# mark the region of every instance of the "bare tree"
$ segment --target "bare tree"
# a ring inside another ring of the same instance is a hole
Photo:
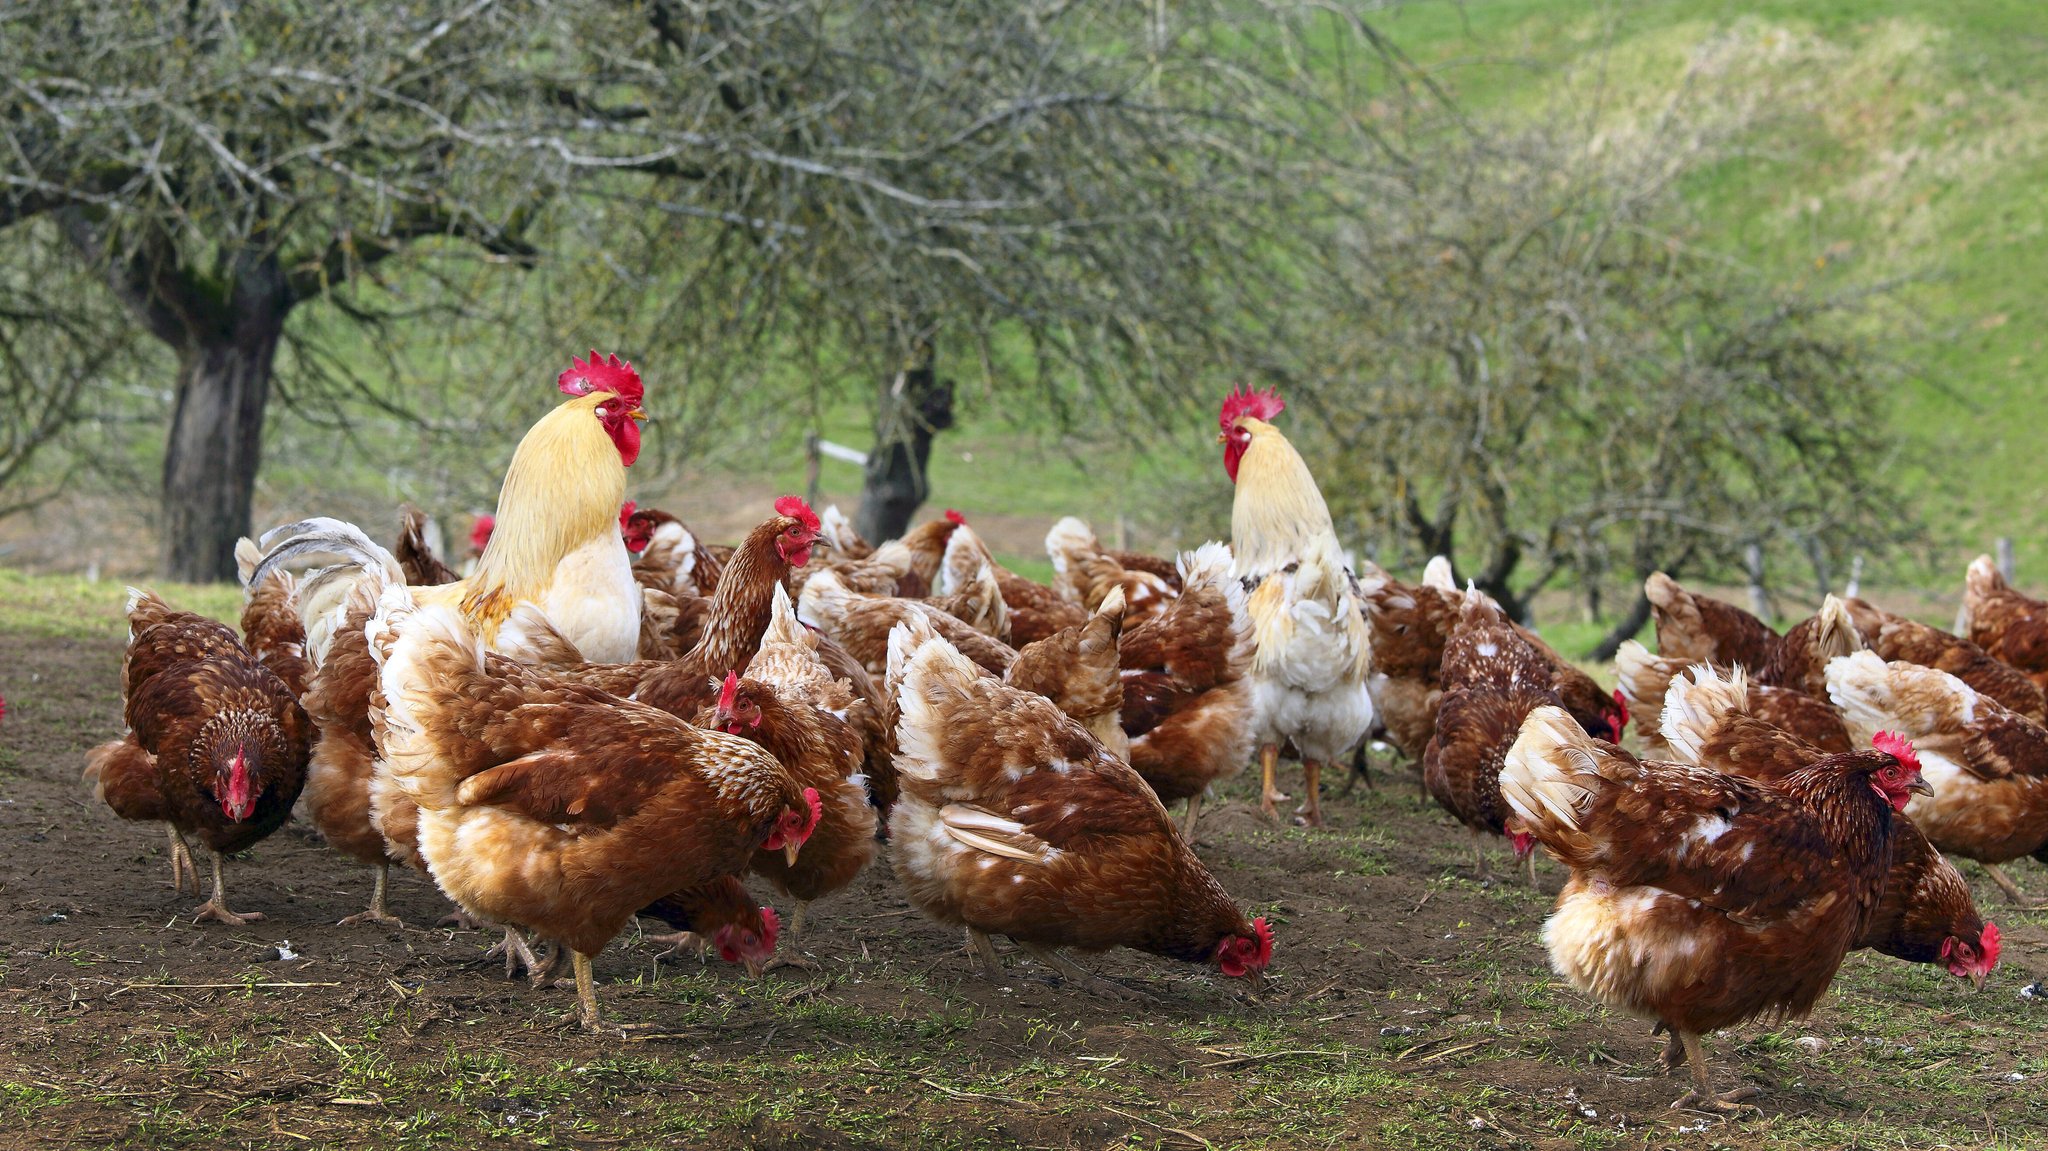
[[[233,540],[247,531],[277,353],[295,309],[344,288],[416,243],[437,238],[459,239],[511,260],[533,254],[522,238],[531,189],[461,141],[463,122],[511,117],[539,95],[505,64],[530,48],[530,30],[511,6],[479,2],[440,18],[421,19],[402,6],[266,4],[199,0],[177,5],[40,4],[0,15],[0,72],[12,81],[0,101],[0,249],[8,261],[47,262],[59,247],[175,359],[175,388],[162,468],[162,524],[165,574],[190,581],[233,578]],[[59,334],[94,329],[113,341],[100,297],[80,292],[48,299],[42,314],[10,316],[17,330]],[[6,363],[11,387],[55,398],[77,393],[36,378],[37,365],[18,359]]]

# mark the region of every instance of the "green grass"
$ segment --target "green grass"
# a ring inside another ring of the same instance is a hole
[[[0,568],[0,631],[52,638],[101,638],[126,636],[127,586],[118,581],[93,581],[71,576],[36,576],[14,569]],[[161,595],[171,606],[233,623],[241,611],[241,590],[231,585],[188,585],[164,582],[151,582],[140,585]]]

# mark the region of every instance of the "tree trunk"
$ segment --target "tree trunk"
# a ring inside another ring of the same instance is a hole
[[[901,536],[930,492],[928,466],[934,435],[952,426],[952,384],[937,377],[930,343],[918,346],[911,365],[879,389],[874,426],[874,440],[865,470],[863,490],[856,526],[862,536],[877,543]]]
[[[1649,620],[1651,613],[1651,604],[1645,595],[1638,593],[1628,613],[1599,643],[1585,658],[1591,661],[1604,662],[1612,659],[1622,643],[1634,637]]]
[[[168,579],[195,583],[235,581],[237,572],[233,552],[237,538],[251,533],[253,490],[260,462],[261,440],[274,359],[290,303],[289,291],[271,259],[244,266],[227,304],[226,324],[190,334],[181,352],[176,399],[165,455],[162,488],[163,568]]]

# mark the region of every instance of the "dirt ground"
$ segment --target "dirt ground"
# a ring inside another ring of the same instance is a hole
[[[757,982],[718,962],[663,961],[631,934],[598,959],[601,1002],[628,1039],[589,1038],[574,1026],[573,993],[509,983],[482,961],[485,935],[430,928],[447,906],[423,876],[394,873],[393,907],[407,928],[333,926],[365,903],[370,877],[293,824],[229,867],[231,905],[270,916],[240,930],[191,922],[192,897],[170,892],[160,830],[116,820],[77,779],[86,748],[119,732],[118,642],[0,634],[0,685],[11,706],[0,732],[0,1030],[0,1147],[560,1147],[1715,1147],[2048,1147],[2048,1001],[2020,993],[2048,972],[2048,919],[2007,910],[1983,881],[1978,898],[2006,929],[2005,963],[1985,990],[1869,953],[1854,955],[1813,1019],[1779,1028],[1747,1027],[1708,1041],[1720,1081],[1764,1088],[1761,1114],[1729,1123],[1667,1109],[1685,1085],[1657,1073],[1649,1026],[1596,1008],[1549,973],[1537,934],[1561,876],[1547,861],[1539,885],[1473,882],[1467,837],[1421,799],[1411,770],[1382,763],[1375,787],[1326,804],[1336,829],[1320,834],[1265,826],[1242,778],[1205,812],[1202,856],[1236,895],[1277,924],[1274,979],[1262,995],[1194,968],[1125,952],[1092,959],[1093,969],[1158,998],[1138,1007],[1070,989],[1017,953],[999,983],[973,977],[955,936],[909,910],[885,865],[814,909],[801,949],[813,967],[779,969]],[[2048,893],[2048,875],[2028,864],[2020,881]]]

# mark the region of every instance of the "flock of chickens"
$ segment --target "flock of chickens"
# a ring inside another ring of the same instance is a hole
[[[123,677],[127,735],[92,751],[85,773],[117,815],[167,825],[173,885],[198,884],[188,840],[209,849],[213,891],[196,916],[235,925],[261,916],[228,908],[221,864],[301,812],[331,845],[376,872],[369,908],[347,922],[395,922],[383,900],[392,863],[426,871],[467,923],[504,928],[504,961],[544,985],[572,966],[584,1026],[600,1027],[590,959],[640,915],[675,929],[662,940],[762,970],[775,959],[780,922],[741,882],[751,872],[795,903],[794,936],[810,903],[847,886],[883,852],[915,908],[964,932],[975,964],[996,973],[995,934],[1095,992],[1137,997],[1060,954],[1129,947],[1260,981],[1274,951],[1271,929],[1243,911],[1192,850],[1204,792],[1260,759],[1263,812],[1278,819],[1277,758],[1303,762],[1302,825],[1320,825],[1320,770],[1376,736],[1422,764],[1424,787],[1475,835],[1506,835],[1525,859],[1540,843],[1572,873],[1543,934],[1556,969],[1586,993],[1671,1031],[1668,1063],[1691,1062],[1696,1088],[1680,1105],[1727,1110],[1740,1098],[1712,1093],[1698,1037],[1749,1018],[1808,1011],[1851,948],[1869,947],[1981,982],[1999,958],[1999,929],[1981,919],[1946,852],[1977,860],[2018,900],[1999,863],[2048,852],[2048,606],[2018,596],[1982,561],[1971,569],[1965,639],[1840,598],[1782,636],[1740,610],[1650,577],[1661,656],[1627,645],[1612,695],[1436,562],[1417,586],[1346,558],[1309,467],[1272,422],[1284,408],[1274,392],[1233,391],[1222,406],[1220,443],[1235,491],[1232,537],[1166,560],[1103,548],[1083,522],[1064,519],[1048,535],[1052,587],[1008,572],[957,512],[872,547],[838,514],[787,496],[734,548],[707,545],[673,516],[625,502],[626,470],[638,455],[643,385],[630,364],[593,353],[557,378],[568,399],[530,429],[515,452],[473,570],[460,575],[433,555],[410,508],[393,552],[343,521],[310,518],[242,543],[243,634],[135,591]],[[1631,717],[1645,760],[1621,748]]]

